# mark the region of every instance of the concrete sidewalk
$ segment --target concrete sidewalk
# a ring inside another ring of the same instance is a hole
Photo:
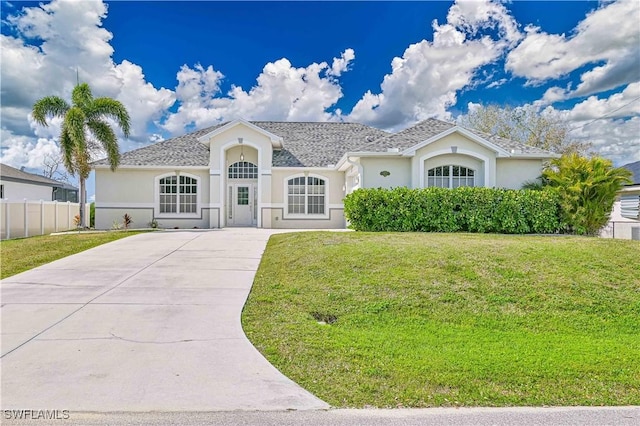
[[[246,338],[241,328],[240,316],[268,238],[274,231],[249,228],[203,231],[160,232],[140,234],[86,251],[1,281],[2,368],[1,389],[3,409],[52,409],[78,411],[185,411],[325,409],[327,405],[282,375],[262,357]]]

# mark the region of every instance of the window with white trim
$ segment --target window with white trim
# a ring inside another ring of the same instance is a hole
[[[180,176],[173,175],[164,177],[159,180],[159,212],[162,214],[193,214],[197,213],[197,179],[192,177],[182,175]]]
[[[228,178],[233,179],[258,179],[258,168],[254,163],[244,161],[240,161],[233,164],[229,166],[228,171]]]
[[[431,168],[427,171],[427,186],[430,187],[455,188],[463,186],[467,186],[471,187],[475,186],[475,171],[469,168],[455,165],[448,165]]]
[[[292,178],[287,181],[287,213],[290,215],[325,215],[326,209],[326,180],[317,177],[307,176],[300,176]]]

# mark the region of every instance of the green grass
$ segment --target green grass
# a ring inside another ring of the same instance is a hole
[[[637,242],[589,238],[461,234],[315,233],[278,234],[270,239],[243,314],[243,326],[250,340],[280,371],[322,399],[337,407],[511,406],[516,405],[640,405],[640,246]],[[322,325],[313,316],[336,320],[332,324]]]
[[[20,239],[0,241],[0,278],[2,279],[53,261],[100,245],[139,233],[134,231],[121,232],[91,233],[76,233],[61,235],[38,236]]]

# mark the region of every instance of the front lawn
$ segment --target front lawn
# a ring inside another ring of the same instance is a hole
[[[637,242],[574,237],[512,236],[476,234],[348,233],[317,232],[274,235],[269,242],[243,315],[243,326],[252,343],[283,373],[334,407],[510,406],[515,405],[640,405],[640,246]]]
[[[53,261],[103,244],[139,233],[134,231],[121,231],[117,232],[91,233],[84,232],[59,235],[36,236],[27,238],[10,240],[0,241],[0,279],[2,279]]]

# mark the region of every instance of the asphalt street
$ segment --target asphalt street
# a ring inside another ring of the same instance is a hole
[[[640,426],[640,407],[558,407],[544,408],[514,407],[512,408],[448,408],[383,410],[366,409],[283,411],[181,412],[123,413],[106,413],[68,412],[68,420],[9,420],[3,411],[2,425],[38,425],[49,424],[94,426],[95,425],[131,426],[142,425],[163,425],[270,426],[420,426],[426,425],[439,426],[500,426],[504,425],[569,426]]]

